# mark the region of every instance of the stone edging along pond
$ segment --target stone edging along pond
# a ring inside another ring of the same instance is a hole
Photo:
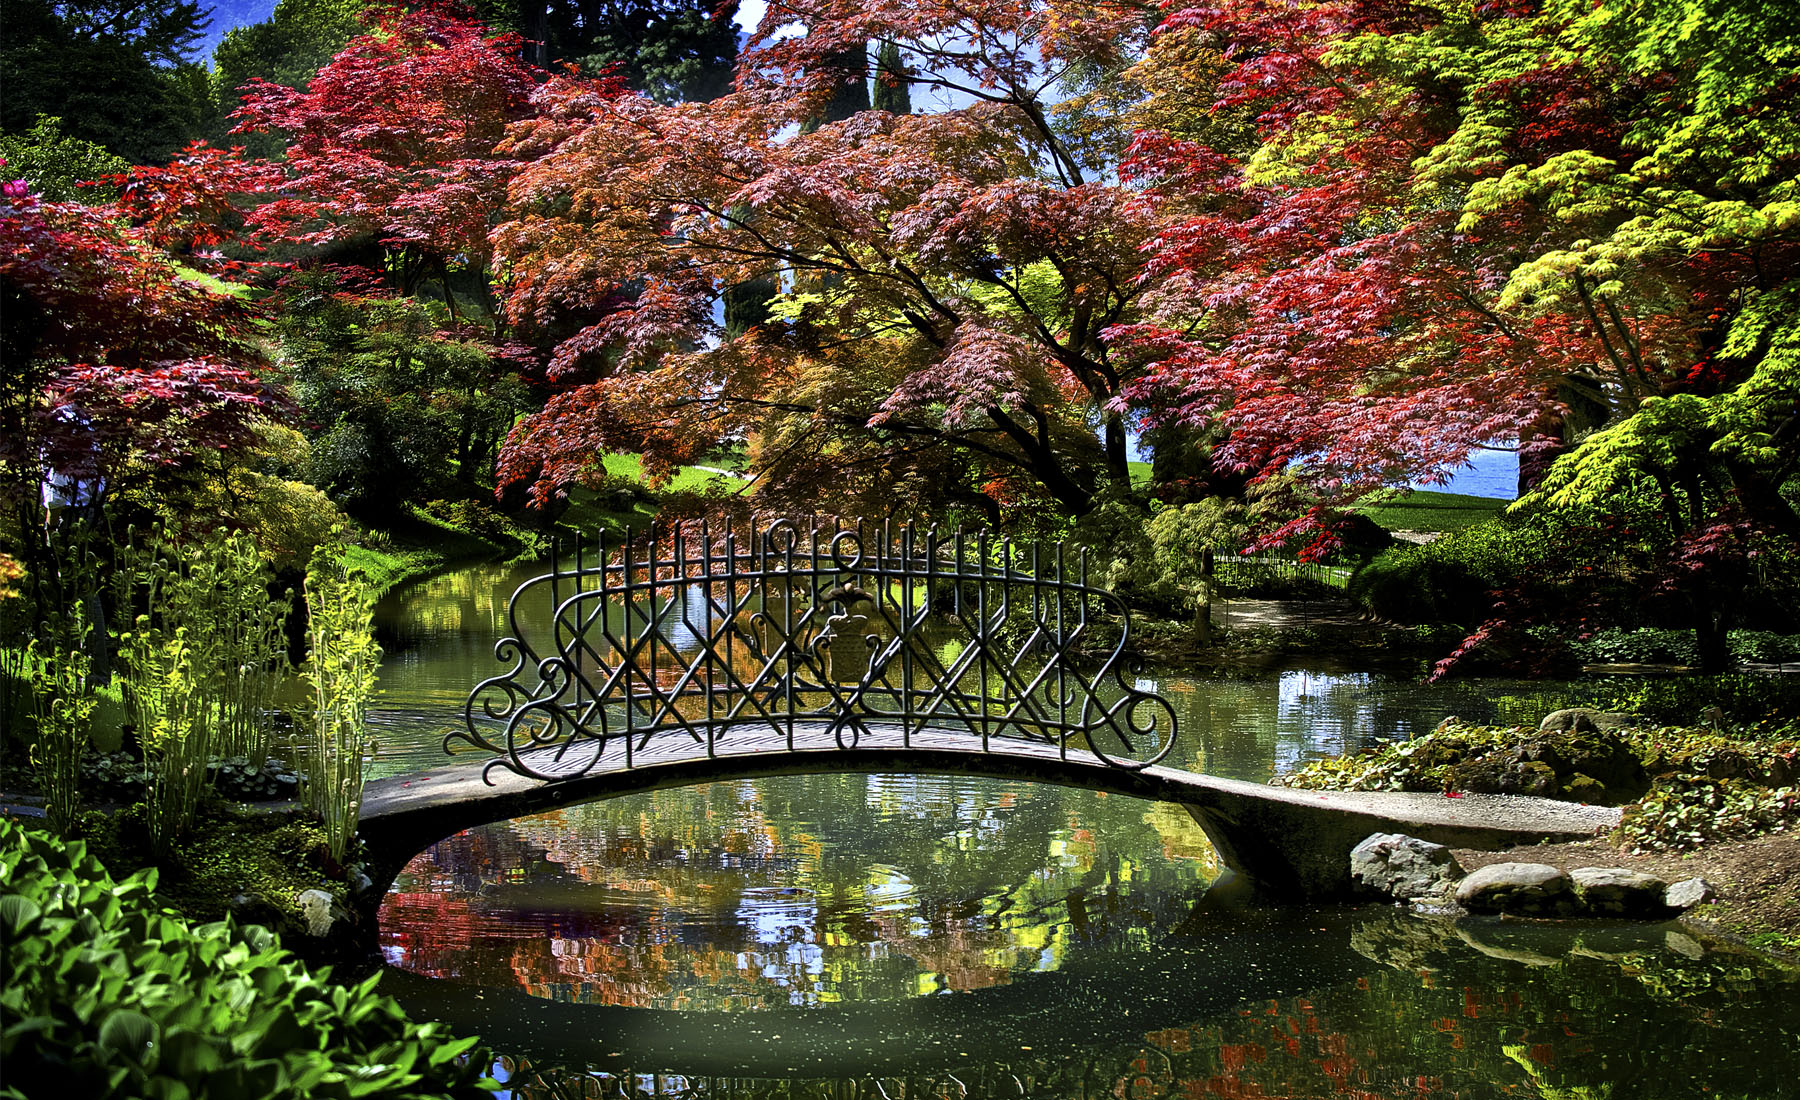
[[[1715,887],[1699,876],[1670,883],[1655,875],[1619,867],[1585,867],[1566,872],[1549,864],[1517,862],[1493,863],[1466,874],[1447,847],[1401,834],[1380,833],[1369,836],[1351,852],[1351,878],[1366,894],[1384,896],[1431,913],[1457,909],[1473,912],[1542,917],[1594,917],[1668,919],[1717,896]]]

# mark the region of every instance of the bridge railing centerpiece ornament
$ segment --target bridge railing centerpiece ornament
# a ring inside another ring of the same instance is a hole
[[[911,746],[930,731],[962,731],[984,751],[1091,755],[1122,768],[1145,768],[1168,755],[1176,732],[1170,704],[1124,676],[1130,617],[1118,598],[1088,582],[1085,554],[1057,546],[1022,546],[986,534],[892,526],[803,529],[781,520],[744,536],[726,527],[607,544],[604,534],[520,586],[508,603],[510,634],[496,645],[496,656],[511,667],[474,688],[465,707],[465,728],[446,737],[496,754],[492,764],[534,778],[556,779],[648,763],[671,738],[685,739],[687,755],[817,747],[824,729],[827,747]],[[1108,616],[1123,626],[1114,642],[1093,655],[1095,628]]]

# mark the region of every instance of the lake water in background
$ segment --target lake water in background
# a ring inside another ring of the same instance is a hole
[[[514,1096],[921,1098],[1300,1096],[1405,1097],[1800,1097],[1800,1033],[1795,982],[1756,956],[1701,942],[1673,925],[1436,924],[1377,909],[1246,908],[1213,889],[1220,867],[1199,829],[1179,807],[1041,785],[944,776],[841,774],[707,784],[597,802],[468,831],[422,852],[397,880],[380,916],[391,990],[416,1014],[480,1033],[504,1056],[494,1069]],[[1311,663],[1244,677],[1147,670],[1139,681],[1172,701],[1182,730],[1171,764],[1252,781],[1378,740],[1429,729],[1451,712],[1472,720],[1531,721],[1566,699],[1561,686],[1515,680],[1420,686],[1415,669],[1381,672]],[[370,775],[396,774],[441,762],[441,742],[474,682],[503,670],[493,657],[509,593],[533,570],[478,566],[417,585],[382,605],[384,695],[371,719],[381,741]]]
[[[1417,486],[1438,491],[1481,497],[1511,500],[1517,498],[1518,456],[1515,450],[1479,450],[1472,454],[1470,463],[1452,472],[1449,482],[1443,485]]]

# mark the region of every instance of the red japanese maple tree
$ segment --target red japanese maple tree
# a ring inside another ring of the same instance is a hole
[[[281,185],[247,215],[250,229],[263,239],[319,245],[371,236],[387,254],[386,265],[402,293],[412,293],[423,277],[447,281],[452,268],[485,274],[490,253],[487,236],[518,162],[495,152],[508,124],[524,116],[537,74],[521,60],[523,41],[515,34],[491,35],[485,27],[445,4],[414,8],[376,7],[368,13],[369,32],[352,40],[300,90],[257,79],[243,90],[244,105],[236,114],[239,132],[274,132],[288,136]]]
[[[1649,516],[1673,563],[1707,561],[1681,582],[1718,653],[1720,590],[1697,581],[1724,577],[1722,545],[1753,554],[1747,530],[1800,532],[1800,514],[1775,490],[1797,470],[1792,296],[1800,282],[1800,220],[1791,201],[1800,148],[1777,122],[1791,106],[1795,80],[1773,45],[1796,30],[1795,18],[1764,19],[1755,6],[1724,0],[1718,41],[1673,31],[1674,7],[1649,5],[1612,13],[1568,0],[1477,5],[1471,13],[1375,0],[1230,0],[1173,11],[1167,25],[1206,34],[1237,65],[1217,83],[1215,110],[1247,112],[1257,129],[1248,148],[1223,149],[1168,132],[1140,134],[1129,170],[1177,214],[1151,241],[1158,319],[1110,333],[1140,356],[1145,375],[1126,394],[1155,408],[1154,420],[1210,428],[1219,438],[1214,456],[1264,479],[1290,478],[1313,504],[1348,504],[1373,487],[1432,477],[1490,438],[1521,439],[1528,477],[1545,473],[1533,452],[1580,445],[1554,467],[1535,501],[1586,525]],[[1318,511],[1276,535],[1315,524]]]
[[[153,489],[187,469],[197,455],[241,446],[251,440],[257,421],[282,409],[283,401],[256,373],[262,362],[245,305],[184,276],[142,230],[128,228],[116,207],[41,202],[17,181],[0,198],[0,354],[7,367],[0,389],[0,496],[10,513],[15,548],[39,582],[54,582],[42,487],[54,489],[58,502],[97,504],[102,490]],[[62,598],[38,590],[40,611]]]
[[[116,208],[43,202],[11,185],[0,205],[0,284],[5,296],[6,401],[0,455],[11,491],[19,494],[21,480],[35,485],[44,465],[104,464],[115,477],[124,462],[178,463],[197,450],[229,446],[246,438],[250,422],[270,409],[274,398],[253,372],[261,362],[244,304],[183,276],[141,231],[124,227]],[[78,408],[85,423],[79,426],[55,413],[64,405]]]
[[[536,116],[513,127],[506,150],[531,162],[510,187],[512,218],[494,233],[497,254],[514,278],[507,309],[519,323],[548,323],[573,305],[597,315],[560,344],[551,370],[572,387],[515,432],[502,458],[502,477],[532,482],[540,500],[597,473],[605,450],[642,450],[652,471],[695,459],[722,442],[746,441],[758,499],[772,506],[835,506],[882,513],[960,500],[993,517],[1023,489],[1063,515],[1084,513],[1102,490],[1127,486],[1126,412],[1117,404],[1126,376],[1102,332],[1137,315],[1139,256],[1153,213],[1141,193],[1095,173],[1048,116],[1071,59],[1103,57],[1146,25],[1144,8],[1110,3],[1004,0],[976,5],[808,0],[772,6],[740,63],[736,91],[707,103],[664,105],[558,78],[538,92]],[[844,80],[868,80],[867,43],[897,52],[914,104],[948,96],[946,109],[908,116],[873,110],[815,126]],[[715,319],[715,305],[732,285],[773,278],[784,290],[768,322],[730,339]]]

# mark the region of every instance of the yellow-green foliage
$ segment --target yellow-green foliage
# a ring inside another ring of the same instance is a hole
[[[258,427],[256,446],[220,454],[218,468],[195,488],[192,509],[199,514],[213,514],[250,533],[266,557],[277,567],[301,567],[318,544],[330,540],[332,528],[347,525],[348,519],[323,491],[307,483],[285,477],[283,471],[305,468],[311,446],[299,432],[284,426],[264,423]]]
[[[309,736],[303,759],[302,796],[309,808],[323,819],[333,857],[342,861],[355,828],[361,805],[363,756],[368,744],[365,722],[368,703],[374,696],[381,650],[372,633],[374,595],[360,574],[346,570],[332,548],[323,546],[314,553],[306,581],[308,655],[303,670],[308,689],[306,726]]]
[[[151,764],[147,825],[152,847],[160,857],[170,854],[175,839],[184,833],[192,821],[205,789],[207,763],[211,759],[214,724],[194,674],[193,655],[185,626],[167,634],[151,629],[147,617],[140,619],[138,630],[124,639],[126,664],[132,669],[132,713]]]
[[[158,534],[120,548],[116,590],[118,607],[146,609],[120,641],[120,671],[127,711],[141,735],[150,764],[149,832],[158,854],[166,854],[190,824],[207,787],[207,766],[214,755],[247,757],[259,768],[270,751],[274,697],[288,669],[282,628],[287,603],[268,595],[269,573],[252,538],[244,533],[213,534],[193,545],[170,541]]]
[[[1704,727],[1628,729],[1611,736],[1621,740],[1655,777],[1648,791],[1627,807],[1613,841],[1640,851],[1680,849],[1703,843],[1784,831],[1800,826],[1800,744],[1790,721],[1777,736],[1728,737]],[[1275,782],[1303,789],[1389,790],[1431,791],[1460,789],[1472,763],[1495,758],[1512,760],[1510,767],[1524,769],[1540,765],[1520,757],[1520,747],[1545,736],[1532,729],[1452,725],[1408,740],[1382,744],[1359,754],[1314,761]],[[1584,800],[1603,793],[1596,785],[1577,781],[1549,794]]]
[[[77,604],[73,635],[41,647],[38,638],[29,643],[23,659],[32,685],[37,732],[31,755],[46,795],[46,812],[52,830],[67,837],[73,830],[79,803],[80,760],[90,738],[90,723],[96,700],[90,685],[91,660],[83,650],[89,628]]]

